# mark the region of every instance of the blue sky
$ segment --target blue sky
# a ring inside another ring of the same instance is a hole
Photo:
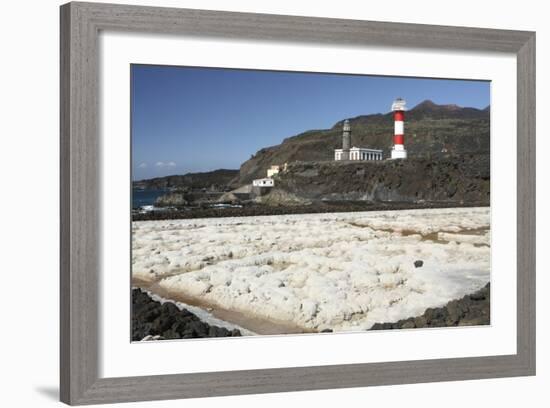
[[[132,65],[132,168],[134,180],[168,175],[228,168],[238,169],[240,164],[261,148],[278,144],[285,138],[307,130],[330,128],[338,120],[365,114],[388,112],[395,97],[405,97],[409,109],[427,98],[439,104],[453,104],[484,109],[490,102],[490,82],[391,77],[301,73],[142,65]]]

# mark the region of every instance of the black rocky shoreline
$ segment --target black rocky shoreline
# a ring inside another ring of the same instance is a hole
[[[486,202],[470,202],[466,203],[448,202],[379,202],[357,201],[318,201],[309,205],[280,205],[276,206],[256,204],[230,208],[185,208],[163,209],[159,211],[140,212],[136,210],[132,212],[132,221],[161,220],[230,217],[301,214],[326,213],[374,211],[390,211],[420,209],[431,209],[465,207],[478,207],[487,206]]]
[[[140,341],[146,339],[162,340],[175,339],[205,338],[212,337],[235,337],[243,335],[238,329],[229,330],[225,328],[207,324],[194,314],[185,309],[178,308],[174,303],[167,301],[163,303],[154,300],[145,292],[140,289],[136,288],[132,290],[132,341]]]
[[[490,325],[490,283],[487,283],[485,287],[472,294],[467,295],[460,299],[452,300],[442,307],[436,308],[429,308],[420,316],[403,319],[393,323],[377,323],[371,327],[371,330],[408,329],[417,328],[466,326]]]
[[[140,289],[132,289],[132,341],[224,337],[233,337],[242,336],[241,332],[237,329],[230,330],[203,322],[195,315],[187,310],[178,308],[174,303],[167,301],[163,303],[154,300],[144,291]],[[477,326],[490,324],[490,282],[485,287],[460,299],[452,300],[442,307],[436,308],[428,308],[422,315],[401,320],[391,323],[376,323],[368,330],[382,330],[463,326]],[[322,332],[329,333],[333,331],[329,329]]]

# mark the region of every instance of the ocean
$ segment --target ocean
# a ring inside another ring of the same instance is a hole
[[[167,193],[167,190],[159,189],[148,189],[144,190],[136,189],[132,189],[132,207],[137,208],[148,205],[154,205],[155,200],[159,197]]]

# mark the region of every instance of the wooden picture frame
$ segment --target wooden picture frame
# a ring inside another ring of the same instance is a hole
[[[534,375],[535,371],[535,33],[531,32],[287,16],[77,2],[61,6],[61,112],[60,116],[61,148],[61,247],[60,366],[61,400],[68,404],[89,404],[292,391]],[[362,46],[368,45],[515,53],[517,57],[517,352],[513,355],[272,369],[117,378],[100,378],[98,374],[98,292],[100,231],[98,219],[99,175],[99,148],[98,35],[101,30],[124,31],[232,38]]]

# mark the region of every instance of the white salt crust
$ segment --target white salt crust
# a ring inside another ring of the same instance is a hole
[[[426,308],[442,306],[449,301],[473,292],[484,286],[490,280],[490,208],[452,208],[439,209],[270,216],[133,222],[132,272],[134,277],[144,281],[156,282],[164,290],[199,299],[205,303],[265,318],[287,321],[307,329],[320,330],[328,328],[338,331],[369,329],[375,322],[390,322],[422,314]],[[415,260],[423,260],[423,267],[415,268]]]

